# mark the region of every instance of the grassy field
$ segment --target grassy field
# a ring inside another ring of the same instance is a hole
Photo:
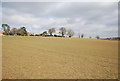
[[[44,78],[51,79],[100,79],[113,79],[117,78],[118,74],[118,41],[106,40],[89,39],[71,38],[65,38],[45,37],[14,37],[4,36],[2,39],[2,45],[3,43],[2,50],[2,58],[3,62],[2,71],[3,71],[2,76],[3,79],[46,79]]]

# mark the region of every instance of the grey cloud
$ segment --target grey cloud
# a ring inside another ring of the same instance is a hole
[[[81,2],[75,3],[77,2],[69,2],[65,3],[63,2],[59,3],[53,2],[15,2],[4,2],[2,7],[3,9],[3,19],[2,17],[3,23],[8,23],[13,26],[21,26],[23,25],[28,26],[28,30],[31,32],[33,32],[37,33],[40,31],[46,30],[52,27],[54,27],[57,29],[59,29],[59,27],[63,26],[69,29],[73,29],[76,32],[84,32],[89,35],[90,31],[92,36],[93,35],[95,34],[93,32],[97,33],[102,36],[116,36],[118,20],[117,11],[118,6],[117,3],[108,2],[104,3],[94,2],[89,2],[87,3]],[[108,34],[104,32],[111,32],[111,34]]]

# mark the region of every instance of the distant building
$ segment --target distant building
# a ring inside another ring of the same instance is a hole
[[[113,40],[120,40],[120,37],[112,37],[114,38],[110,38]]]
[[[120,40],[120,37],[113,37],[111,38],[103,38],[103,40]]]
[[[0,32],[0,36],[3,36],[3,33],[5,32],[1,31]]]

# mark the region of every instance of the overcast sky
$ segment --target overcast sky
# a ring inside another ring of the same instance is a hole
[[[53,27],[57,29],[55,30],[59,30],[60,27],[64,27],[67,29],[72,29],[76,33],[76,37],[78,33],[82,34],[82,33],[87,37],[91,36],[94,37],[97,35],[98,35],[101,37],[113,37],[118,35],[118,3],[116,2],[65,2],[56,2],[58,3],[52,2],[3,2],[2,5],[2,23],[6,23],[11,26],[11,28],[15,27],[19,28],[23,26],[25,26],[29,32],[34,33],[40,33]]]

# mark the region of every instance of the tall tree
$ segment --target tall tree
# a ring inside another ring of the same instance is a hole
[[[6,34],[9,35],[10,31],[10,26],[7,24],[2,24],[2,27]]]
[[[55,31],[55,28],[52,28],[48,30],[48,32],[52,37],[52,33],[56,32]]]
[[[69,29],[68,31],[67,29],[67,34],[70,38],[71,37],[75,34],[73,30]]]
[[[66,33],[66,28],[62,27],[60,28],[60,32],[62,35],[63,38]]]

